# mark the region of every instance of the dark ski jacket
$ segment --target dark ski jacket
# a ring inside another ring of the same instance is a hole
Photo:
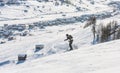
[[[64,41],[69,40],[69,42],[72,42],[73,40],[73,38],[70,34],[69,36],[68,34],[67,39],[64,39],[66,40]]]

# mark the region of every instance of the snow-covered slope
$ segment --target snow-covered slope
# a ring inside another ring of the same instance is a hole
[[[112,12],[113,10],[117,10],[116,9],[107,5],[110,1],[105,1],[106,4],[103,3],[105,2],[100,1],[96,0],[98,1],[92,1],[96,3],[95,4],[91,4],[88,0],[81,0],[79,3],[79,0],[72,1],[70,0],[72,4],[66,4],[68,3],[61,4],[58,0],[58,5],[56,5],[54,1],[52,2],[40,2],[33,0],[28,1],[30,0],[27,1],[20,1],[20,5],[5,5],[4,7],[0,7],[0,25],[7,24],[11,24],[9,23],[13,24],[26,23],[26,24],[31,22],[28,21],[35,22],[46,20],[53,18],[54,20],[54,18],[58,18],[73,17],[80,16],[85,13],[86,14],[99,14],[99,15],[104,13],[104,14],[108,12]],[[66,16],[61,16],[64,15]],[[91,1],[93,0],[89,0]]]
[[[120,66],[119,62],[120,48],[119,49],[120,40],[118,40],[101,44],[96,45],[92,45],[93,35],[91,31],[91,27],[89,27],[85,29],[83,29],[85,23],[84,23],[90,16],[95,15],[97,18],[97,24],[102,23],[104,24],[114,20],[118,21],[118,25],[120,22],[120,9],[119,5],[120,1],[118,0],[117,1],[111,0],[67,0],[71,2],[61,4],[59,0],[55,1],[54,0],[49,2],[39,2],[35,0],[27,0],[25,1],[19,1],[22,3],[19,5],[6,5],[2,7],[0,7],[0,26],[2,26],[5,24],[11,25],[16,24],[14,25],[19,24],[32,25],[37,24],[35,28],[29,30],[28,27],[23,31],[20,31],[14,30],[13,32],[18,34],[14,35],[13,35],[16,39],[9,41],[5,38],[5,39],[0,38],[0,40],[3,40],[7,42],[3,44],[0,44],[0,72],[3,73],[56,73],[109,73],[119,73]],[[69,52],[67,52],[69,49],[68,42],[63,40],[66,38],[65,34],[67,33],[73,35],[74,41],[73,46],[74,50]],[[17,63],[18,54],[27,54],[27,59],[25,62],[21,63]],[[37,45],[38,44],[43,44],[44,48],[41,50],[37,52],[35,52],[35,45]],[[19,34],[24,32],[25,31],[27,31],[29,35],[23,36],[19,36]],[[39,26],[43,26],[45,28],[40,28]],[[55,3],[58,2],[58,4]]]
[[[92,39],[92,35],[91,30],[90,28],[83,29],[82,26],[83,25],[80,23],[75,23],[74,25],[72,24],[73,25],[56,26],[46,27],[46,29],[39,30],[35,30],[31,32],[34,35],[32,36],[20,37],[18,36],[16,40],[8,42],[4,44],[0,45],[0,60],[1,58],[0,67],[0,72],[5,73],[40,73],[38,72],[46,73],[50,72],[51,73],[75,73],[82,72],[89,73],[104,72],[109,71],[112,73],[115,71],[119,73],[119,66],[120,68],[119,61],[119,53],[120,47],[119,49],[120,40],[109,42],[103,44],[93,45],[93,47],[91,43]],[[74,45],[73,45],[75,50],[70,52],[65,52],[69,49],[68,44],[68,43],[63,41],[65,38],[65,34],[67,33],[72,34],[74,38]],[[25,54],[23,53],[27,53],[28,56],[26,61],[23,63],[16,63],[18,54]],[[36,53],[34,51],[35,48],[34,48],[36,44],[41,44],[41,43],[45,45],[45,48],[42,50]],[[31,42],[27,41],[30,40],[31,40]],[[81,25],[77,25],[80,24],[81,24]],[[50,55],[53,54],[55,55]]]
[[[4,7],[0,7],[0,13],[1,11],[0,17],[1,21],[10,20],[16,20],[20,19],[18,20],[25,19],[35,18],[39,16],[40,18],[42,14],[43,15],[48,14],[46,15],[50,14],[54,14],[66,12],[74,12],[75,11],[75,7],[71,6],[67,7],[69,6],[64,5],[60,6],[62,5],[56,6],[55,5],[53,2],[48,2],[44,3],[44,2],[41,3],[34,0],[32,1],[33,0],[29,1],[21,1],[20,5],[12,5],[8,6],[10,5],[5,5]]]
[[[34,61],[23,63],[25,64],[16,65],[18,66],[14,65],[14,64],[7,67],[6,68],[4,67],[0,69],[0,72],[5,73],[40,73],[38,72],[45,73],[76,73],[119,73],[120,71],[120,65],[119,63],[120,59],[119,54],[120,56],[120,47],[119,49],[120,40],[115,40],[117,41],[114,41],[106,43],[93,46],[92,46],[88,48],[80,48],[77,50],[60,54],[56,54],[42,58],[34,60]]]

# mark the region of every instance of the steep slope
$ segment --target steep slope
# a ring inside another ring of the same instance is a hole
[[[11,65],[6,68],[4,68],[0,69],[0,72],[5,73],[40,73],[38,72],[45,73],[63,73],[103,73],[107,72],[112,73],[119,73],[120,71],[120,65],[119,63],[120,59],[119,54],[120,56],[120,47],[119,49],[120,40],[115,40],[117,41],[114,41],[106,43],[93,46],[84,48],[80,48],[77,50],[60,54],[57,54],[49,56],[39,59],[19,65]]]
[[[17,55],[23,53],[27,53],[29,57],[29,55],[34,58],[32,55],[40,54],[44,54],[39,57],[44,56],[45,56],[56,53],[60,53],[68,50],[69,49],[68,44],[68,43],[63,40],[66,38],[65,35],[67,33],[72,34],[74,38],[74,46],[76,46],[75,50],[78,47],[86,46],[91,45],[92,33],[90,32],[90,28],[84,29],[81,27],[79,27],[83,25],[80,23],[75,23],[77,24],[72,25],[74,24],[69,25],[59,26],[46,27],[45,29],[35,30],[31,31],[32,36],[27,36],[23,37],[19,36],[16,36],[16,40],[6,42],[5,44],[0,44],[0,49],[1,47],[0,52],[1,52],[0,55],[0,61],[1,63],[5,61],[10,60],[10,61],[15,60],[17,59]],[[35,47],[36,44],[40,44],[40,43],[44,44],[45,48],[39,52],[38,53],[34,53]],[[27,41],[30,40],[31,40],[31,42]],[[85,38],[88,37],[90,38]],[[79,25],[80,24],[82,25]]]
[[[35,22],[40,25],[42,25],[46,27],[42,29],[36,26],[33,30],[29,30],[29,32],[31,36],[28,35],[23,37],[24,36],[15,36],[16,39],[12,41],[8,41],[4,44],[0,44],[0,72],[5,73],[41,73],[93,73],[115,73],[120,72],[119,70],[120,66],[119,61],[120,61],[119,56],[120,51],[119,45],[120,40],[109,42],[103,44],[93,45],[92,42],[93,36],[91,31],[91,27],[89,27],[85,29],[83,29],[83,27],[85,23],[80,23],[86,21],[90,16],[94,14],[99,20],[97,21],[98,25],[100,22],[104,23],[115,20],[120,22],[120,16],[119,1],[115,2],[112,0],[68,0],[72,2],[70,3],[72,4],[68,4],[58,5],[56,6],[54,2],[41,2],[41,3],[34,0],[30,1],[24,1],[20,3],[22,4],[17,6],[15,5],[0,7],[1,14],[0,15],[0,26],[2,26],[5,24],[27,24],[34,25]],[[68,42],[64,41],[66,33],[71,34],[73,35],[74,41],[73,46],[75,51],[67,52],[69,49]],[[27,54],[28,56],[26,61],[22,63],[17,63],[17,60],[18,54]],[[42,44],[44,45],[44,49],[40,50],[39,52],[35,52],[35,45],[37,44]],[[40,23],[44,21],[46,22],[46,24]],[[69,22],[69,21],[73,21],[75,23]],[[69,25],[67,23],[68,20]],[[24,30],[28,31],[28,29]],[[15,31],[13,32],[17,32],[19,31]],[[106,19],[103,18],[105,17]],[[18,32],[21,33],[23,32]]]

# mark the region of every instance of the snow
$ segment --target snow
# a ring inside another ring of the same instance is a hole
[[[46,2],[48,3],[44,2],[40,3],[34,0],[35,1],[23,1],[21,5],[5,6],[0,8],[0,13],[1,11],[0,18],[0,26],[4,25],[5,24],[20,24],[22,23],[27,24],[40,21],[53,20],[57,18],[68,18],[72,17],[81,16],[83,14],[91,14],[106,11],[104,10],[108,11],[112,9],[114,9],[106,5],[101,4],[97,5],[99,4],[93,5],[91,4],[86,4],[89,2],[87,1],[81,0],[85,3],[81,4],[77,4],[74,6],[71,5],[67,6],[67,4],[59,5],[60,6],[55,6],[53,2]],[[76,8],[77,7],[75,6],[80,7],[82,8],[80,9],[89,9],[86,11],[77,11]],[[65,17],[61,15],[65,14],[66,15]],[[28,12],[23,12],[26,10]],[[76,3],[76,2],[78,3],[78,1],[74,2]],[[81,5],[79,6],[78,6],[77,5]],[[85,6],[83,5],[87,5],[86,6]],[[88,5],[88,8],[87,6]],[[29,22],[30,21],[32,22]]]
[[[36,0],[33,0],[29,1],[23,1],[21,5],[15,5],[0,7],[0,26],[2,26],[5,24],[11,25],[14,24],[25,24],[27,25],[32,24],[36,22],[47,22],[50,24],[40,24],[44,26],[43,30],[38,28],[40,27],[37,27],[31,30],[30,31],[26,29],[31,35],[23,36],[18,36],[20,35],[13,36],[17,39],[10,41],[6,39],[0,39],[0,41],[3,40],[7,42],[3,44],[0,44],[0,72],[3,73],[119,73],[120,71],[120,62],[119,64],[120,58],[119,59],[120,52],[120,47],[119,49],[120,40],[116,40],[94,45],[92,43],[93,35],[91,32],[91,27],[89,27],[85,29],[83,28],[86,20],[91,15],[95,14],[98,18],[97,24],[104,23],[104,24],[108,23],[113,20],[118,21],[118,24],[120,24],[120,17],[119,12],[120,14],[119,8],[114,7],[108,5],[109,3],[115,1],[113,0],[83,0],[79,3],[80,0],[70,0],[72,4],[66,4],[55,6],[54,2],[37,2]],[[68,41],[64,41],[66,38],[65,34],[70,34],[72,35],[74,40],[73,45],[74,50],[68,52],[69,48]],[[27,54],[27,60],[19,63],[17,59],[19,54]],[[35,51],[35,46],[40,44],[44,44],[44,48],[36,52]],[[77,11],[76,7],[81,7],[82,11]],[[108,16],[106,15],[111,15],[103,19],[100,19],[101,16]],[[56,20],[63,21],[61,24],[56,22],[58,21]],[[23,32],[13,31],[16,33],[21,33]],[[25,10],[29,11],[26,13],[23,11]],[[69,23],[69,24],[66,22],[70,22],[73,21],[73,23]],[[94,4],[90,3],[94,1]],[[115,8],[115,13],[114,11]]]
[[[120,72],[119,68],[120,68],[119,62],[120,60],[119,58],[120,48],[118,48],[120,43],[120,40],[115,40],[117,41],[114,41],[106,43],[93,46],[92,46],[88,48],[89,47],[80,48],[77,50],[76,50],[69,52],[58,54],[56,54],[42,58],[38,59],[35,60],[30,62],[26,62],[25,64],[18,65],[16,66],[14,65],[7,68],[2,68],[1,71],[3,73],[7,73],[9,70],[12,71],[8,73],[10,73],[40,73],[38,72],[46,73],[50,72],[51,73],[57,73],[55,72],[62,73],[80,73],[78,72],[83,73],[102,73],[100,72],[105,73],[105,72],[114,73],[118,73]],[[103,46],[104,45],[106,46]]]

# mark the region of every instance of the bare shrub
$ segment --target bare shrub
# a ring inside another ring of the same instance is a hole
[[[120,28],[117,27],[119,27],[116,21],[111,21],[113,22],[109,22],[106,26],[101,25],[100,28],[99,32],[102,32],[97,34],[100,36],[98,41],[103,42],[104,42],[112,40],[119,39],[120,37]],[[98,30],[98,29],[97,28],[97,30]]]

